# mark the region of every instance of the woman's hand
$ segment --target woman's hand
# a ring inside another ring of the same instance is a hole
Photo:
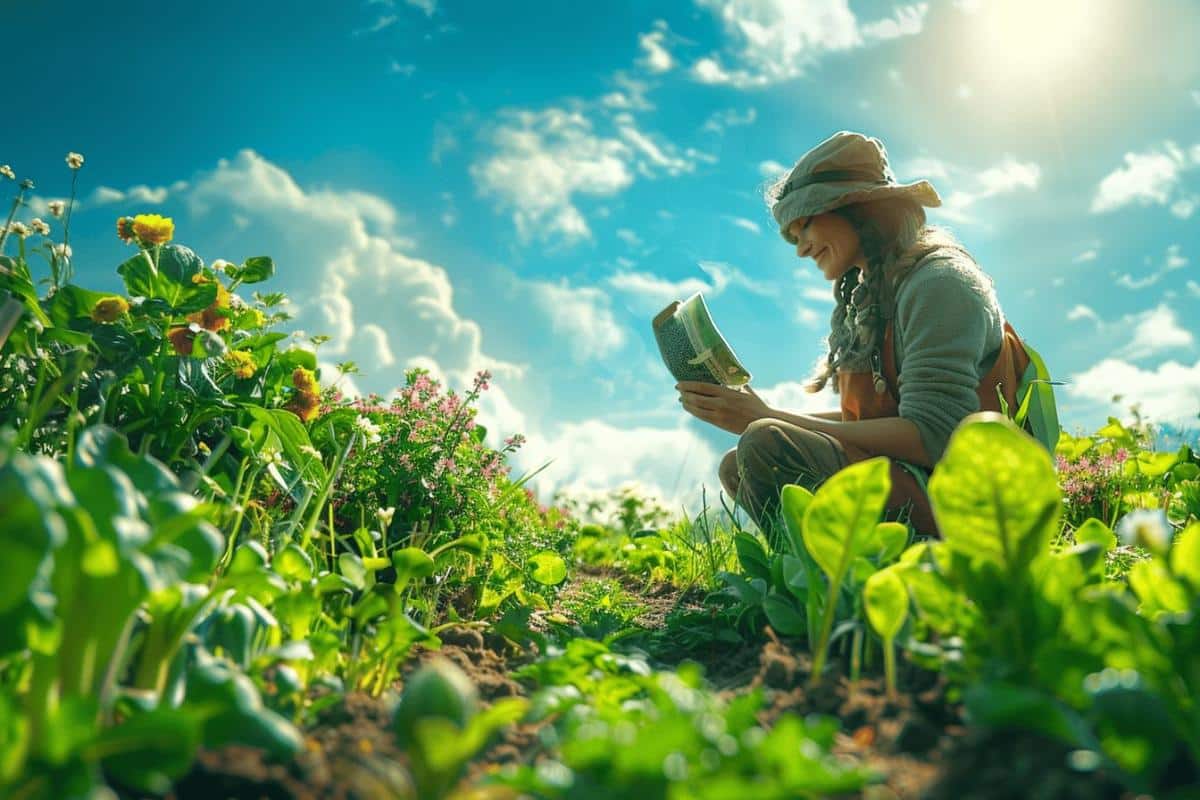
[[[747,385],[744,392],[719,385],[693,381],[681,381],[675,385],[680,392],[680,401],[686,411],[701,420],[722,429],[740,436],[752,421],[772,415],[772,409],[755,393]]]

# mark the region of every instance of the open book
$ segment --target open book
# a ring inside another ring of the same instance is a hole
[[[750,381],[751,375],[742,365],[715,325],[701,293],[697,292],[683,302],[674,301],[655,316],[652,323],[653,332],[665,364],[677,381],[697,381],[735,387],[743,386]]]

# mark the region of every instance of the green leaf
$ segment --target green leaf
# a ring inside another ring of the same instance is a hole
[[[930,480],[928,493],[947,546],[969,558],[981,558],[1013,574],[1027,566],[1035,557],[1047,551],[1051,536],[1056,532],[1063,507],[1051,456],[1039,443],[996,412],[981,412],[968,416],[954,432],[943,457]]]
[[[1185,530],[1176,537],[1169,554],[1169,561],[1172,571],[1175,575],[1191,584],[1193,592],[1200,593],[1200,522],[1192,522]]]
[[[874,574],[866,581],[863,592],[866,615],[873,629],[886,641],[891,641],[900,632],[908,613],[909,597],[904,584],[896,568],[889,567]]]
[[[1086,745],[1089,741],[1085,723],[1077,714],[1057,701],[1054,697],[1040,690],[1006,683],[992,682],[969,686],[964,693],[964,704],[971,723],[1000,729],[1011,728],[1037,731],[1076,746]]]
[[[798,485],[789,484],[784,486],[781,491],[781,509],[793,553],[800,553],[805,549],[803,544],[804,516],[814,496],[812,492],[805,488]]]
[[[366,570],[360,557],[353,553],[343,552],[338,556],[338,567],[341,575],[351,582],[356,589],[364,589],[366,585]]]
[[[877,564],[884,565],[896,559],[905,548],[908,543],[909,531],[908,526],[900,522],[889,521],[877,523],[865,549],[866,555],[875,560]]]
[[[744,532],[740,532],[734,535],[733,542],[743,571],[749,578],[760,578],[769,582],[771,577],[766,552],[760,543],[753,535]]]
[[[434,559],[417,547],[408,547],[392,552],[392,563],[397,573],[395,584],[397,591],[404,587],[409,582],[414,579],[424,578],[432,575],[435,569]]]
[[[1103,552],[1107,552],[1116,546],[1117,542],[1116,536],[1106,524],[1095,518],[1088,518],[1074,533],[1075,541],[1080,544],[1098,544]]]
[[[772,628],[779,634],[785,636],[804,636],[807,632],[807,624],[805,616],[793,600],[786,596],[773,592],[765,597],[762,604],[764,612]]]
[[[805,547],[834,585],[840,585],[854,558],[862,554],[884,508],[891,489],[888,459],[877,457],[855,463],[836,473],[822,485],[805,511],[803,525]]]
[[[310,557],[294,542],[289,542],[286,546],[276,553],[273,563],[273,567],[275,572],[285,578],[305,582],[311,579],[313,575],[313,563]]]
[[[0,581],[0,612],[8,611],[29,597],[36,576],[42,562],[54,548],[66,540],[67,530],[58,509],[60,505],[73,506],[74,501],[61,466],[50,458],[16,453],[0,470],[0,508],[5,509],[0,516],[0,542],[4,555],[4,580]]]
[[[532,556],[529,560],[531,567],[530,577],[535,581],[544,585],[557,585],[566,579],[568,572],[566,562],[556,553],[549,551],[542,551]]]
[[[264,281],[273,276],[275,272],[275,266],[273,260],[266,256],[250,257],[231,276],[246,284],[252,284]]]
[[[190,768],[200,741],[200,725],[193,716],[177,709],[159,708],[132,716],[114,727],[103,729],[88,749],[91,758],[99,757],[106,771],[124,784],[140,790],[160,794],[169,792],[173,780],[183,775]]]

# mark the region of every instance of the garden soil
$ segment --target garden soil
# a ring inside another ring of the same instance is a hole
[[[809,688],[810,660],[807,653],[768,632],[764,644],[731,650],[726,646],[688,655],[702,664],[709,682],[726,698],[759,687],[767,697],[758,719],[767,726],[785,714],[831,714],[842,721],[833,752],[847,760],[873,767],[885,776],[885,782],[856,795],[873,800],[929,798],[935,800],[1135,800],[1101,772],[1081,773],[1068,767],[1068,747],[1033,734],[972,729],[963,723],[961,706],[947,699],[947,687],[941,675],[913,668],[901,671],[898,697],[889,700],[881,676],[869,674],[853,684],[841,675]],[[403,684],[403,679],[380,698],[354,692],[324,712],[306,738],[304,751],[290,765],[271,763],[255,748],[232,746],[202,752],[194,766],[167,797],[171,800],[212,800],[219,798],[286,800],[389,800],[406,792],[405,754],[396,747],[390,728],[391,709]],[[484,702],[531,692],[509,675],[536,655],[470,628],[454,628],[442,633],[443,645],[439,651],[421,651],[406,664],[405,675],[433,657],[446,657],[464,670],[475,683]],[[463,783],[468,785],[506,764],[533,763],[543,757],[538,724],[512,725],[469,767]],[[661,626],[667,613],[681,601],[679,594],[660,587],[648,592],[643,585],[637,595],[648,608],[638,623]]]

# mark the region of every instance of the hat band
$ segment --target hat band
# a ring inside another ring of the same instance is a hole
[[[890,185],[891,181],[879,178],[875,175],[853,170],[827,170],[814,172],[804,177],[785,183],[783,190],[776,202],[792,192],[809,185],[821,183],[844,182],[857,182],[881,185]]]

